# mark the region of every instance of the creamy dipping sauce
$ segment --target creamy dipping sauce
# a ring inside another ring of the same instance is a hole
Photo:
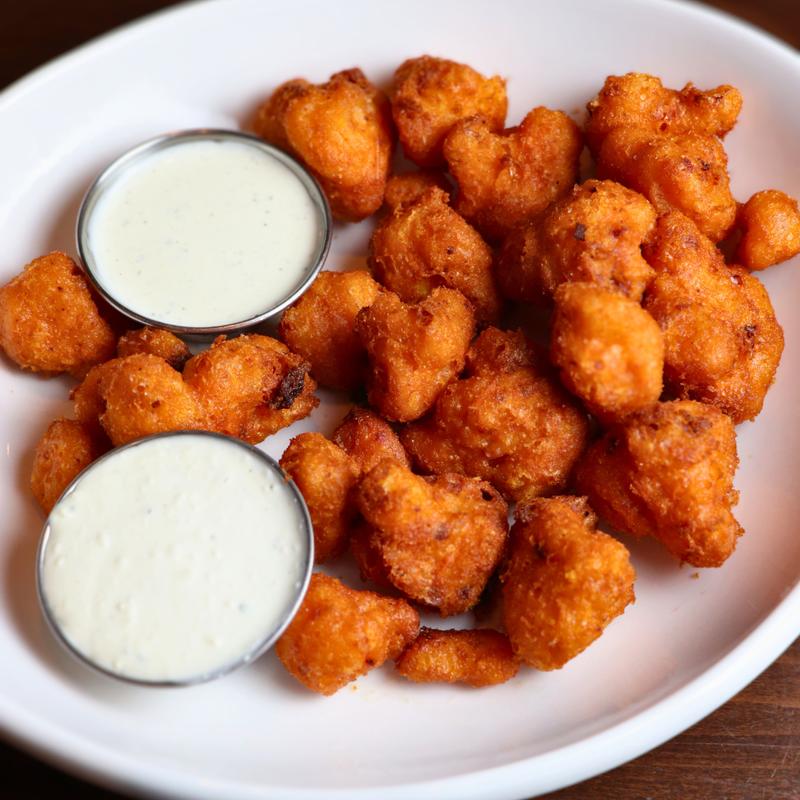
[[[91,210],[85,235],[85,260],[96,280],[114,300],[133,313],[164,324],[188,327],[209,327],[244,322],[273,308],[291,296],[313,270],[322,253],[325,237],[325,218],[321,206],[295,171],[255,141],[236,138],[196,138],[167,140],[155,149],[148,149],[108,175]]]
[[[302,503],[277,468],[247,447],[221,437],[192,433],[155,437],[117,451],[91,467],[53,509],[40,561],[40,592],[51,621],[71,647],[91,662],[122,677],[148,682],[192,682],[225,670],[258,650],[284,624],[300,597],[310,568],[310,538]]]

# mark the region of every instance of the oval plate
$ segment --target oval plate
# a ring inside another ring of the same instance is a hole
[[[67,380],[42,380],[0,363],[0,434],[7,460],[0,484],[2,585],[0,607],[0,723],[9,737],[70,771],[130,791],[201,800],[268,798],[515,798],[552,790],[613,767],[677,734],[728,699],[771,662],[800,632],[799,435],[797,396],[800,388],[800,269],[793,263],[763,274],[788,341],[778,378],[756,423],[739,426],[738,516],[748,533],[720,571],[681,569],[652,541],[631,545],[638,574],[637,601],[592,648],[555,674],[527,671],[509,684],[483,691],[407,684],[380,669],[328,699],[310,695],[287,676],[272,655],[223,681],[187,690],[150,690],[116,685],[63,658],[45,628],[36,606],[33,571],[40,517],[26,489],[33,446],[50,419],[69,412]],[[796,144],[800,135],[800,59],[792,51],[740,24],[696,6],[646,0],[574,0],[557,3],[407,0],[402,3],[230,0],[187,5],[110,34],[23,79],[0,96],[2,198],[0,202],[1,281],[8,279],[32,257],[56,247],[71,251],[77,205],[95,173],[126,148],[170,129],[246,125],[257,103],[278,83],[301,74],[317,82],[337,70],[360,65],[373,80],[385,83],[401,60],[427,51],[470,63],[481,71],[509,76],[510,125],[538,103],[563,109],[577,117],[608,74],[639,70],[661,75],[669,86],[735,84],[745,93],[742,121],[726,141],[737,198],[769,186],[800,194]],[[292,434],[309,429],[330,430],[348,406],[341,397],[325,394],[315,416],[268,440],[264,449],[278,458]],[[363,265],[370,224],[335,229],[329,268]]]

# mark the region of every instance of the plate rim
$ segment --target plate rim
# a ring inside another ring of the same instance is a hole
[[[574,785],[634,759],[678,735],[727,702],[773,663],[800,635],[800,575],[791,590],[721,658],[684,685],[623,720],[578,741],[496,767],[410,783],[331,789],[242,784],[193,776],[158,765],[148,764],[145,769],[135,759],[74,733],[67,732],[0,695],[0,734],[6,741],[65,772],[104,787],[144,797],[167,797],[179,800],[212,800],[223,796],[232,800],[263,800],[267,797],[291,800],[374,800],[406,800],[410,793],[419,800],[490,800],[534,796]],[[121,24],[40,65],[0,90],[0,115],[21,96],[80,59],[128,36],[142,35],[168,17],[194,13],[195,8],[221,3],[226,0],[186,0]],[[619,0],[670,9],[676,13],[725,28],[771,50],[787,67],[800,72],[800,53],[774,35],[728,13],[693,0]],[[547,776],[534,784],[533,768]],[[615,747],[606,747],[610,739],[616,742]]]

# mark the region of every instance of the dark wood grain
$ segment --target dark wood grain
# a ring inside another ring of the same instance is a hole
[[[594,779],[547,796],[547,800],[800,800],[800,639],[779,660],[734,699],[688,731],[639,759]],[[42,63],[114,27],[172,3],[161,0],[0,0],[0,88]],[[0,796],[3,800],[44,799],[51,800],[113,800],[121,796],[83,783],[48,767],[8,745],[0,745]],[[715,0],[709,3],[753,22],[795,46],[800,46],[800,0]]]

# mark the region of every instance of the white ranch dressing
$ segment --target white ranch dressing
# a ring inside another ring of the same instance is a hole
[[[93,663],[122,676],[145,681],[185,682],[225,669],[258,647],[278,628],[292,608],[303,585],[308,553],[303,511],[299,500],[281,475],[255,453],[228,440],[203,435],[185,434],[156,438],[116,452],[90,469],[55,507],[49,518],[50,531],[41,566],[41,593],[53,621],[71,646]]]
[[[89,220],[87,241],[96,278],[111,296],[134,313],[163,323],[191,327],[208,327],[245,321],[279,304],[294,292],[313,268],[320,250],[324,220],[303,182],[290,168],[256,144],[224,139],[177,142],[141,156],[115,176],[99,197]]]

